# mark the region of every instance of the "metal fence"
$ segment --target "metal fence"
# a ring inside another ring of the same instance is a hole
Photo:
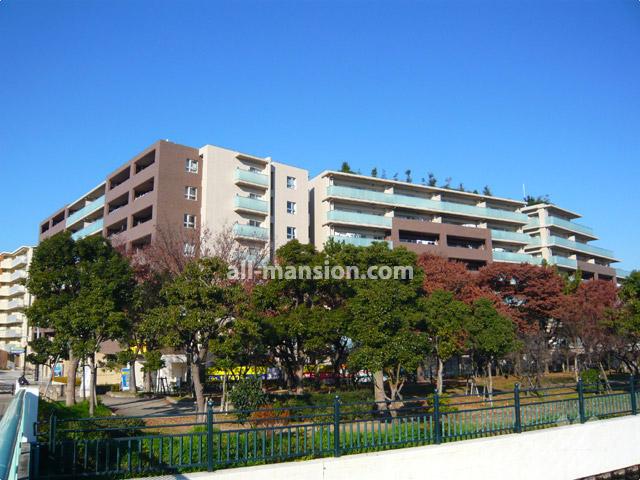
[[[307,405],[276,408],[267,407],[254,411],[215,412],[210,403],[205,414],[188,414],[72,419],[59,419],[53,414],[48,422],[36,426],[40,441],[33,448],[33,478],[124,476],[135,476],[203,470],[214,470],[235,466],[278,462],[441,443],[531,430],[637,413],[638,394],[632,377],[628,382],[592,385],[574,384],[535,389],[520,389],[517,384],[513,391],[495,393],[491,398],[473,396],[449,395],[407,399],[395,402],[359,402],[343,403],[337,396],[331,405]]]

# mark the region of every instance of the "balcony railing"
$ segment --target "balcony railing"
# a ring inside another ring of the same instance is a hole
[[[0,329],[0,338],[18,338],[22,337],[22,330],[20,329]]]
[[[18,280],[23,279],[27,277],[27,275],[26,271],[22,270],[18,270],[9,275],[9,280],[10,282],[14,282]]]
[[[234,204],[237,209],[249,210],[258,212],[267,213],[268,211],[268,202],[264,200],[248,197],[237,195],[234,200]]]
[[[17,309],[22,308],[24,307],[24,303],[22,299],[18,299],[14,300],[9,300],[7,303],[7,310],[13,310]]]
[[[235,174],[235,181],[240,182],[267,187],[269,184],[269,177],[264,174],[243,169],[237,168]]]
[[[233,232],[236,237],[239,237],[267,241],[269,237],[268,229],[261,227],[243,224],[234,224],[233,228]]]
[[[22,323],[23,319],[17,315],[15,314],[10,314],[5,317],[3,322],[2,320],[2,324],[11,324]]]
[[[543,260],[539,257],[534,257],[531,255],[523,253],[502,251],[493,251],[493,260],[496,261],[502,262],[523,263],[527,263],[535,265],[540,265]]]
[[[391,241],[382,240],[366,237],[354,237],[337,235],[329,236],[333,241],[340,242],[352,245],[365,247],[370,245],[375,242],[383,242],[387,244],[389,248],[393,248],[393,245]]]
[[[69,227],[94,212],[104,207],[105,198],[102,196],[95,200],[85,206],[68,217],[66,222],[66,226]]]
[[[549,238],[549,245],[561,246],[573,251],[578,251],[612,259],[616,257],[614,257],[613,251],[583,243],[570,240],[552,235]]]
[[[618,278],[627,278],[631,273],[630,271],[622,269],[616,268],[615,270],[617,279]]]
[[[575,232],[584,234],[590,236],[594,236],[593,228],[577,223],[556,217],[550,216],[547,219],[547,225],[551,226],[555,226],[569,230]]]
[[[24,294],[26,290],[25,286],[21,285],[13,285],[8,289],[8,293],[10,296],[20,294]]]
[[[384,216],[339,210],[330,210],[327,215],[327,220],[335,222],[357,224],[377,226],[390,228],[392,223],[392,218]]]
[[[27,263],[27,258],[24,254],[13,259],[10,264],[10,268],[13,269],[21,265],[26,265]]]
[[[577,264],[577,260],[565,257],[559,256],[552,256],[549,261],[549,264],[554,265],[562,266],[574,269],[577,269],[578,265]]]
[[[529,217],[521,213],[468,205],[409,196],[397,194],[392,194],[350,187],[332,185],[328,187],[327,194],[333,197],[339,197],[381,203],[393,206],[402,206],[411,207],[434,212],[454,214],[467,216],[484,219],[502,220],[524,224],[528,222]]]
[[[507,231],[500,230],[496,230],[492,229],[491,234],[493,240],[509,241],[521,243],[532,244],[534,243],[534,239],[529,235],[524,233]]]
[[[101,231],[103,227],[103,218],[96,220],[90,224],[86,226],[80,230],[72,234],[72,238],[75,240],[78,240]]]

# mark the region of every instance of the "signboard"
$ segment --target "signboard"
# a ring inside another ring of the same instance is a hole
[[[57,363],[54,367],[54,377],[61,377],[63,374],[63,364],[61,363]]]
[[[130,389],[130,368],[126,367],[128,368],[122,368],[121,371],[121,390],[124,391],[129,391]]]
[[[9,353],[14,354],[23,354],[25,351],[25,349],[21,347],[10,347],[9,349]]]

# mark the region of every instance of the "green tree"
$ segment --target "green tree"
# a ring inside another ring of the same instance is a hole
[[[409,373],[414,372],[423,359],[428,348],[426,337],[417,330],[415,322],[415,309],[422,282],[420,273],[416,266],[416,255],[402,248],[391,250],[383,243],[375,243],[369,247],[357,249],[357,265],[362,273],[372,266],[381,267],[408,266],[414,269],[413,278],[404,280],[392,278],[386,280],[369,278],[351,281],[354,289],[354,296],[347,300],[346,306],[349,316],[349,336],[353,342],[353,350],[348,359],[350,370],[366,369],[374,373],[374,394],[377,402],[394,402],[401,398],[401,391]],[[385,388],[385,376],[388,390]],[[384,403],[378,403],[383,408]]]
[[[206,364],[210,348],[211,341],[220,336],[228,334],[232,327],[234,319],[245,312],[246,295],[240,283],[227,279],[228,265],[217,258],[204,258],[188,264],[183,272],[162,288],[161,295],[164,301],[164,306],[153,309],[148,315],[146,321],[164,329],[163,340],[165,344],[185,352],[191,371],[191,378],[196,398],[197,408],[200,413],[205,411],[204,385]]]
[[[29,345],[31,352],[27,357],[27,361],[35,365],[42,365],[49,368],[49,377],[45,389],[44,396],[46,397],[50,386],[54,377],[54,370],[55,366],[60,360],[68,357],[68,341],[61,335],[55,336],[48,336],[44,335],[30,341]]]
[[[377,177],[378,175],[378,171],[376,167],[375,167],[373,168],[372,168],[371,172],[371,176],[373,177]]]
[[[492,196],[492,192],[489,186],[487,185],[485,185],[483,189],[482,194],[486,196]]]
[[[348,162],[344,161],[341,165],[340,171],[346,173],[354,173],[351,168]]]
[[[437,392],[442,395],[443,389],[443,379],[444,363],[454,356],[463,352],[468,333],[465,328],[471,314],[470,309],[465,303],[456,300],[452,292],[437,290],[427,297],[420,299],[418,306],[418,325],[428,338],[437,363]]]
[[[509,353],[516,351],[520,346],[516,334],[515,327],[511,319],[498,313],[491,299],[481,298],[472,303],[471,312],[467,320],[466,327],[468,334],[468,345],[478,365],[482,365],[486,370],[488,382],[487,387],[488,394],[491,400],[493,391],[493,379],[492,370],[495,363]]]
[[[91,370],[90,413],[93,414],[96,402],[95,385],[97,364],[95,360],[103,342],[119,338],[127,325],[125,312],[132,286],[132,274],[127,261],[103,237],[88,237],[75,242],[68,231],[47,238],[35,249],[26,286],[36,299],[26,312],[30,326],[53,329],[59,344],[65,344],[68,361],[66,402],[69,406],[75,404],[75,379],[79,360],[86,357],[89,361]]]
[[[437,184],[437,179],[433,173],[432,172],[428,172],[428,182],[427,180],[428,186],[435,187]]]

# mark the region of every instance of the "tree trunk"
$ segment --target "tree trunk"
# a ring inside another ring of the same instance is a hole
[[[196,397],[197,413],[205,413],[206,409],[206,404],[204,394],[204,386],[201,379],[201,365],[200,360],[191,363],[191,374],[195,396]]]
[[[437,359],[437,392],[440,396],[443,392],[443,376],[444,364],[441,358],[439,356]]]
[[[300,394],[304,393],[303,392],[303,388],[304,370],[304,365],[300,365],[296,368],[295,373],[295,393]]]
[[[75,385],[77,369],[79,361],[79,359],[74,356],[72,352],[70,352],[69,356],[67,376],[67,382],[65,394],[65,406],[71,406],[75,405],[76,401],[76,385]]]
[[[423,364],[420,364],[417,369],[416,374],[416,379],[418,383],[424,383],[427,381],[424,366]]]
[[[374,392],[374,399],[376,403],[378,410],[384,411],[388,410],[387,409],[386,399],[384,391],[384,374],[382,370],[374,372],[373,376]]]
[[[575,380],[577,383],[580,377],[579,364],[578,360],[578,356],[577,352],[574,356],[574,370]]]
[[[487,390],[490,403],[493,399],[493,382],[492,367],[492,363],[490,359],[487,363],[487,369],[488,383]]]
[[[135,361],[135,357],[130,363],[130,390],[133,394],[137,394],[136,376],[135,367],[136,359]]]
[[[92,417],[95,415],[96,399],[96,381],[97,375],[96,373],[97,369],[95,359],[95,353],[89,357],[90,376],[89,381],[89,416]],[[83,367],[83,381],[84,379],[84,365]]]

